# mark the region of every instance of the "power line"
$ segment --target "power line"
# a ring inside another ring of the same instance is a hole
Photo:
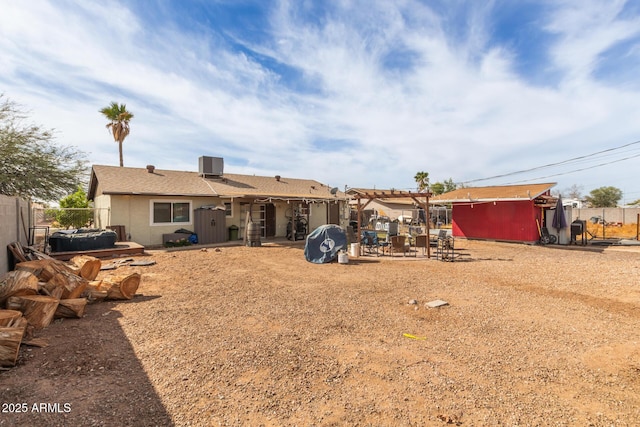
[[[581,156],[576,157],[566,160],[535,167],[485,178],[481,178],[462,182],[462,184],[466,184],[511,176],[534,171],[575,162],[618,150],[635,145],[640,144],[640,140],[639,140],[616,147]],[[640,154],[631,156],[617,160],[589,167],[552,175],[534,179],[543,179],[567,174],[585,170],[595,167],[598,167],[640,156]],[[517,181],[521,183],[526,181]]]
[[[555,174],[542,177],[539,177],[526,180],[517,181],[505,184],[506,185],[527,182],[534,180],[539,180],[568,174],[588,170],[594,168],[603,166],[634,158],[640,157],[640,154],[635,154],[637,155],[629,156],[624,158],[609,162],[602,163],[595,165],[566,172],[560,173]],[[473,181],[468,181],[471,182]]]

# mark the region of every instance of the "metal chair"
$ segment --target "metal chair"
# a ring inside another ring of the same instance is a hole
[[[379,256],[379,243],[377,234],[375,231],[367,230],[363,230],[361,236],[361,244],[363,251],[367,250],[369,254],[372,254],[374,249],[376,256]]]
[[[453,262],[455,257],[454,244],[454,238],[451,236],[447,236],[446,230],[441,230],[439,234],[437,243],[436,252],[436,259],[443,261]]]

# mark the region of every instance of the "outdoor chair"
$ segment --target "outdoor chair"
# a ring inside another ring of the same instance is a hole
[[[375,231],[367,230],[362,230],[361,241],[362,248],[370,254],[374,253],[374,249],[377,257],[379,254],[379,242],[377,234]]]
[[[446,230],[441,230],[439,233],[436,250],[436,259],[442,261],[446,261],[453,262],[455,257],[454,246],[454,239],[452,236],[448,236]]]
[[[397,252],[402,252],[404,257],[406,254],[406,247],[405,249],[406,236],[402,235],[398,235],[396,236],[391,236],[390,239],[389,253],[392,255]]]
[[[425,254],[425,250],[427,249],[427,245],[429,245],[429,236],[425,234],[420,234],[415,237],[415,246],[417,251],[417,248],[422,248],[422,253],[424,257]]]

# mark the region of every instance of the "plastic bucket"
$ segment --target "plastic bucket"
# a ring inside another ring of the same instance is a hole
[[[355,258],[356,258],[359,256],[360,248],[360,244],[358,243],[351,243],[350,246],[350,250],[349,255]]]
[[[349,260],[348,258],[348,254],[345,252],[340,252],[338,255],[338,263],[341,264],[348,264]]]

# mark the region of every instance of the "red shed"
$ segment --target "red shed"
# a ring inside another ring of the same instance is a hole
[[[539,227],[544,224],[544,208],[552,206],[555,198],[550,195],[550,190],[556,183],[461,188],[429,199],[431,204],[452,204],[452,236],[457,237],[524,242],[535,242],[539,240]]]

